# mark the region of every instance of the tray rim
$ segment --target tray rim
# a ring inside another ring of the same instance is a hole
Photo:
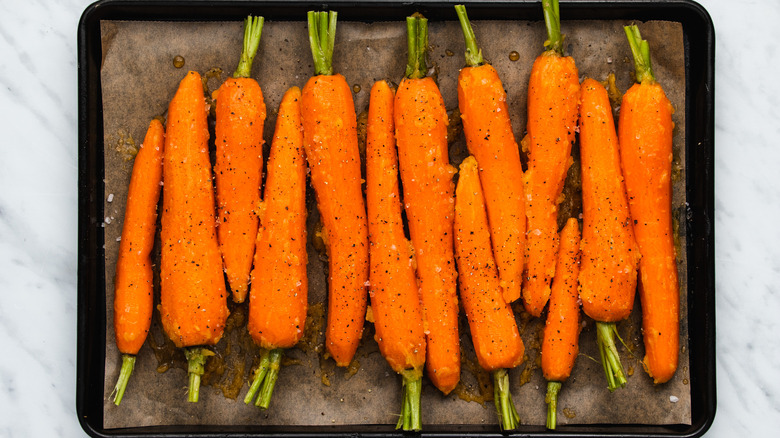
[[[76,410],[81,428],[92,437],[267,436],[403,436],[390,427],[373,425],[328,427],[302,426],[293,431],[266,427],[260,430],[252,426],[171,426],[105,429],[102,422],[105,351],[105,272],[104,235],[95,218],[103,218],[104,187],[101,183],[104,169],[103,140],[100,80],[100,20],[203,21],[241,20],[248,10],[261,7],[279,12],[264,15],[275,20],[300,19],[302,11],[327,7],[338,11],[344,20],[382,21],[405,16],[419,10],[434,20],[455,20],[454,2],[375,0],[359,2],[340,1],[325,3],[298,1],[216,1],[210,0],[160,1],[100,0],[85,8],[78,25],[78,275]],[[588,425],[568,426],[548,432],[543,427],[525,426],[515,433],[522,436],[569,437],[623,436],[630,437],[701,437],[711,426],[716,412],[714,214],[714,73],[715,33],[712,20],[704,7],[691,0],[626,0],[620,1],[599,0],[595,1],[560,1],[564,21],[587,19],[663,20],[680,22],[683,27],[686,73],[686,193],[688,204],[686,215],[688,266],[688,294],[691,403],[691,425]],[[509,9],[517,12],[522,20],[542,20],[538,1],[500,1],[478,0],[465,2],[473,19],[491,19],[499,11]],[[431,426],[422,432],[423,436],[443,437],[469,435],[492,437],[505,436],[497,431],[475,430],[467,426],[451,425],[451,427]],[[371,15],[390,10],[395,14]]]

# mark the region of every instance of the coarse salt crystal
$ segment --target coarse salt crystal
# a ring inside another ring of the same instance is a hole
[[[676,396],[673,395],[669,397],[671,403],[677,403],[679,400],[680,399]]]
[[[115,194],[111,193],[107,196],[107,202],[111,203],[113,201],[114,195]]]

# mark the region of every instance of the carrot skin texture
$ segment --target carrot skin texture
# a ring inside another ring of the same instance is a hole
[[[182,81],[169,106],[166,130],[163,176],[164,182],[161,240],[161,297],[160,310],[163,329],[177,347],[215,344],[222,336],[228,313],[222,261],[216,235],[215,202],[208,148],[208,133],[205,102],[200,74],[190,71]]]
[[[673,109],[661,86],[654,81],[633,85],[624,95],[621,105],[619,131],[621,156],[633,226],[642,257],[639,267],[640,286],[639,290],[643,319],[643,332],[646,355],[643,362],[646,369],[656,383],[663,383],[672,378],[677,369],[679,350],[679,292],[671,208],[672,191],[671,180],[672,145],[673,126],[672,117]]]
[[[560,245],[555,277],[552,284],[552,288],[541,353],[541,365],[543,374],[546,380],[550,381],[563,382],[570,376],[579,350],[578,340],[580,329],[580,317],[578,289],[579,264],[580,260],[580,234],[578,220],[570,217],[560,234]]]
[[[469,150],[479,165],[479,176],[484,193],[495,260],[498,268],[505,301],[512,302],[521,297],[521,291],[525,248],[526,218],[522,168],[518,146],[513,134],[504,88],[496,70],[489,63],[476,67],[465,67],[460,72],[458,82],[458,98],[464,132]]]
[[[164,128],[160,120],[151,120],[141,147],[135,159],[129,187],[119,250],[115,280],[114,315],[114,324],[117,346],[120,353],[136,355],[145,341],[150,327],[153,308],[153,277],[151,255],[154,241],[157,213],[157,206],[161,189],[164,142]]]
[[[260,223],[252,273],[252,288],[250,292],[248,329],[255,343],[264,349],[292,348],[302,336],[307,313],[308,301],[306,210],[305,200],[306,182],[306,165],[304,151],[300,103],[302,94],[299,88],[293,87],[284,94],[279,110],[274,137],[268,163],[264,199],[259,209]]]
[[[448,119],[441,94],[433,79],[427,77],[419,79],[403,79],[397,91],[394,106],[394,113],[400,172],[403,185],[405,208],[409,224],[410,236],[414,247],[421,293],[427,345],[426,366],[428,376],[437,388],[446,394],[453,390],[460,379],[460,354],[458,328],[458,306],[456,290],[456,269],[453,250],[454,188],[452,179],[455,169],[449,164],[447,134]]]
[[[550,282],[555,273],[555,267],[558,245],[557,212],[565,178],[572,161],[571,149],[575,136],[580,95],[580,89],[577,66],[572,58],[560,56],[553,51],[546,51],[535,60],[530,76],[528,92],[528,169],[524,175],[527,223],[525,276],[523,287],[523,299],[526,310],[534,316],[540,315],[550,295]]]
[[[367,149],[366,160],[367,182],[366,191],[370,248],[370,285],[369,289],[376,332],[375,338],[383,355],[393,370],[400,373],[412,369],[420,373],[425,362],[426,349],[422,310],[416,275],[412,262],[409,242],[405,237],[401,215],[400,194],[398,180],[398,164],[395,146],[393,111],[394,93],[385,80],[373,84],[370,97],[367,131]]]
[[[468,157],[460,164],[459,179],[456,191],[455,222],[455,247],[459,271],[460,295],[468,321],[477,358],[481,367],[487,371],[493,371],[504,368],[513,368],[523,362],[524,346],[511,308],[503,297],[497,268],[492,254],[490,236],[483,192],[479,179],[476,160],[472,157]]]
[[[636,242],[630,216],[625,186],[621,169],[620,148],[607,92],[603,85],[592,79],[586,79],[582,85],[582,100],[580,122],[580,148],[582,179],[583,210],[582,258],[579,279],[583,311],[597,322],[618,322],[628,317],[633,309],[640,252]]]
[[[367,220],[361,185],[361,173],[356,128],[356,118],[351,89],[341,74],[321,75],[310,78],[302,91],[302,116],[304,128],[304,146],[311,173],[311,181],[316,193],[317,202],[326,235],[329,263],[329,290],[326,344],[328,350],[339,366],[348,366],[358,346],[362,334],[367,302],[367,283],[369,277]]]
[[[216,149],[215,174],[219,221],[217,233],[226,273],[234,301],[239,303],[244,301],[248,292],[250,272],[252,268],[258,219],[255,209],[260,201],[260,192],[263,162],[263,131],[266,114],[266,109],[261,88],[255,80],[248,78],[228,78],[216,92],[216,123],[215,127]]]

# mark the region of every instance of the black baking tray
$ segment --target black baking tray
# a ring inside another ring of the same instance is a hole
[[[166,1],[107,1],[96,2],[84,11],[78,29],[79,136],[78,317],[76,410],[82,428],[91,436],[164,437],[197,436],[402,436],[383,425],[325,427],[313,426],[290,429],[249,426],[172,426],[112,429],[103,428],[106,311],[104,233],[99,224],[105,215],[103,125],[100,73],[102,55],[100,20],[238,21],[260,6],[267,20],[301,20],[307,10],[337,9],[341,19],[359,21],[400,20],[418,10],[431,20],[457,20],[452,2],[408,2],[386,1],[317,3],[313,2]],[[552,432],[538,426],[523,426],[511,435],[519,436],[576,437],[616,436],[637,437],[693,437],[703,435],[711,425],[716,412],[715,361],[714,184],[714,27],[706,10],[693,1],[594,1],[560,2],[561,16],[571,20],[664,20],[682,23],[686,72],[686,195],[688,204],[686,214],[687,245],[689,349],[690,353],[691,425],[574,425]],[[473,20],[504,19],[543,20],[540,2],[505,2],[478,1],[465,3]],[[427,427],[422,436],[505,436],[497,431],[474,431],[459,425]]]

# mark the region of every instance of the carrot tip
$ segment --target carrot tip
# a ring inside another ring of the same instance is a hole
[[[188,362],[189,387],[188,394],[188,402],[198,402],[201,377],[205,371],[205,367],[206,357],[215,355],[212,351],[202,347],[184,348],[185,356]]]
[[[624,369],[620,360],[619,354],[614,339],[614,335],[619,337],[615,323],[597,322],[597,342],[602,363],[608,383],[608,389],[612,392],[616,389],[625,387],[627,381],[625,375]]]
[[[122,363],[119,376],[113,392],[113,400],[115,405],[119,406],[123,397],[127,385],[134,368],[136,357],[135,355],[123,354],[122,357]]]
[[[422,429],[421,416],[421,404],[420,404],[422,384],[421,373],[414,370],[407,373],[402,373],[403,379],[402,383],[403,389],[403,398],[402,409],[399,420],[395,429],[402,429],[405,431],[419,431]]]
[[[557,418],[557,404],[558,394],[562,386],[562,382],[549,381],[545,401],[548,406],[546,422],[546,428],[553,430],[556,428]]]
[[[505,431],[518,429],[520,418],[518,413],[512,400],[509,381],[509,376],[506,369],[498,369],[493,372],[494,398],[494,402],[496,407],[501,429]]]

